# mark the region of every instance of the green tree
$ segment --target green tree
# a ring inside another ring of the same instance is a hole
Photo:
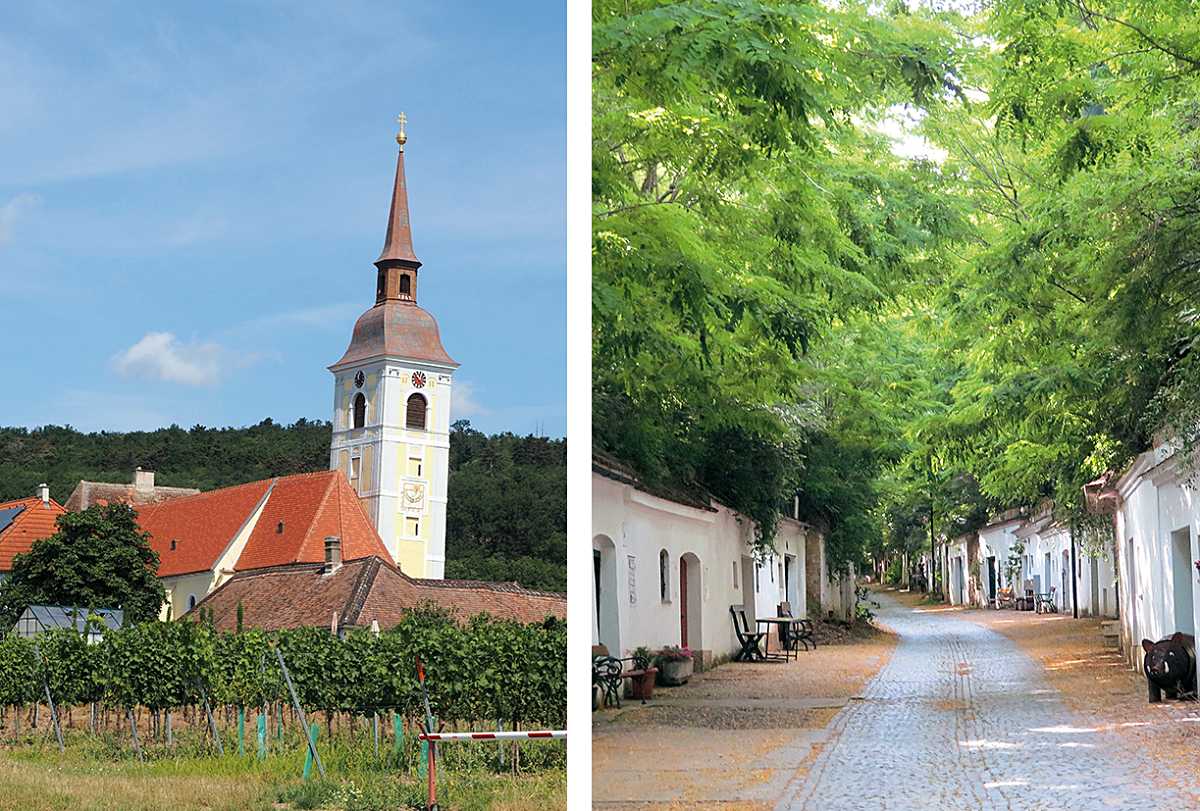
[[[84,512],[63,514],[58,520],[58,531],[48,538],[36,541],[28,552],[14,557],[12,575],[0,585],[0,620],[10,627],[27,606],[34,604],[64,605],[82,609],[117,608],[125,611],[125,622],[132,624],[156,618],[165,600],[165,590],[157,577],[158,557],[149,544],[149,536],[136,524],[136,512],[126,504],[93,506]]]

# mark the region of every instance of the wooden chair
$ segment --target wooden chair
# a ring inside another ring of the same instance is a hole
[[[780,626],[780,643],[788,650],[797,651],[800,644],[804,644],[804,649],[808,652],[810,643],[814,650],[817,644],[813,632],[813,626],[810,620],[803,618],[796,618],[794,623]],[[778,616],[792,618],[790,603],[786,601],[779,604],[778,609]]]
[[[744,605],[731,605],[729,610],[733,621],[735,634],[742,649],[734,656],[734,661],[741,661],[745,662],[761,660],[765,658],[759,644],[766,636],[766,632],[750,631],[745,613]]]

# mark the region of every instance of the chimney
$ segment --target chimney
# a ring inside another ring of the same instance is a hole
[[[139,466],[135,469],[133,482],[135,490],[141,492],[147,492],[154,490],[155,474],[153,471],[148,471]]]
[[[48,485],[46,483],[42,483],[37,486],[37,495],[41,500],[45,506],[49,506],[50,496]]]
[[[323,571],[324,574],[332,574],[342,567],[342,553],[340,536],[329,536],[325,538],[325,561]]]

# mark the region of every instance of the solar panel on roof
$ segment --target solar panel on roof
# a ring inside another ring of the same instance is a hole
[[[24,504],[0,510],[0,532],[3,532],[25,508]]]

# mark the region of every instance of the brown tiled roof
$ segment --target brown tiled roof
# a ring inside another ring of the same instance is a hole
[[[300,562],[323,562],[325,536],[340,536],[345,561],[376,555],[387,557],[387,551],[365,514],[344,476],[338,471],[322,471],[259,481],[167,501],[139,509],[138,523],[151,535],[151,545],[160,557],[159,577],[211,570],[261,504],[263,509],[234,567],[240,571]]]
[[[154,504],[181,497],[198,494],[201,490],[193,488],[155,486],[147,489],[138,489],[131,483],[109,483],[80,480],[65,503],[66,510],[73,512],[82,511],[93,505],[100,504],[124,503],[136,507],[149,504]]]
[[[18,507],[24,507],[6,528],[0,532],[0,572],[11,572],[13,557],[18,554],[28,552],[34,542],[53,535],[57,530],[57,518],[67,511],[53,499],[46,505],[39,496],[0,503],[0,510]]]
[[[270,630],[299,627],[330,627],[335,613],[340,628],[370,627],[373,621],[385,629],[399,623],[405,609],[431,603],[447,609],[456,620],[463,621],[481,613],[525,623],[539,622],[550,616],[565,619],[566,595],[528,591],[511,584],[490,584],[472,581],[427,581],[410,579],[382,557],[374,556],[346,563],[329,575],[323,573],[323,564],[301,563],[237,573],[184,616],[197,616],[201,608],[211,609],[216,628],[229,631],[236,627],[237,605],[242,604],[244,626]]]

